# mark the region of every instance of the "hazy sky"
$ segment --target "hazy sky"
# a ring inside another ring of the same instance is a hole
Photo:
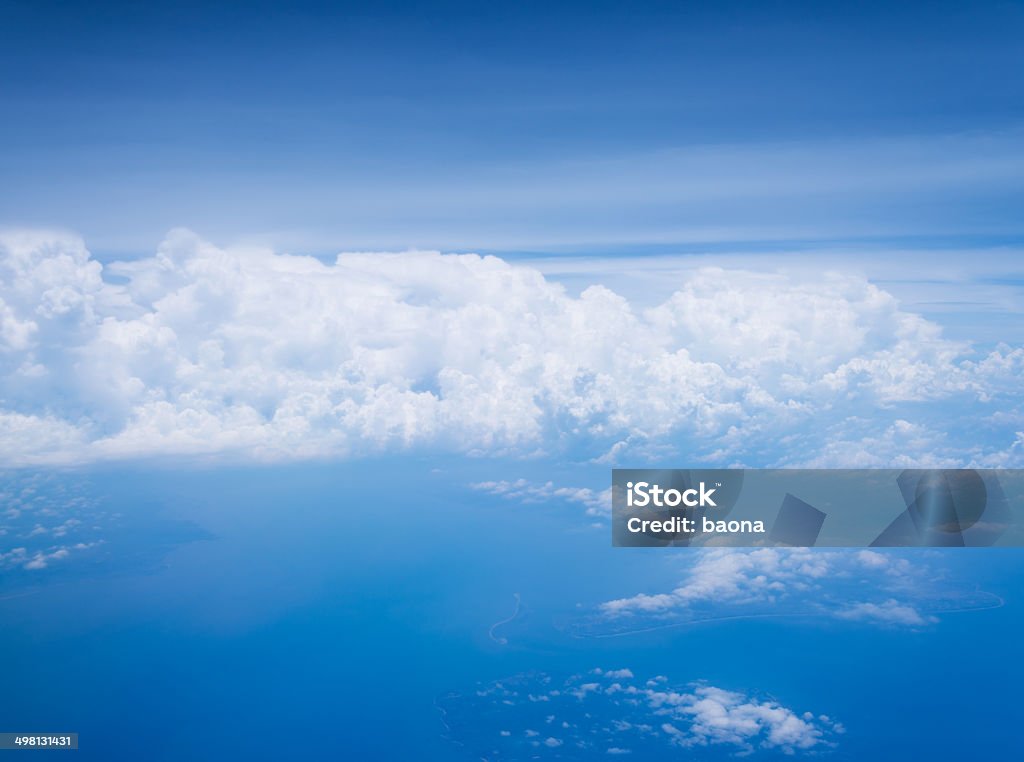
[[[964,245],[1018,243],[1024,230],[1024,45],[1024,7],[1019,2],[902,4],[696,3],[314,3],[88,4],[3,1],[0,42],[0,225],[75,229],[101,255],[150,252],[170,228],[183,225],[223,243],[254,240],[306,252],[414,246],[480,250],[624,250],[639,244],[702,246],[804,241],[902,241]]]

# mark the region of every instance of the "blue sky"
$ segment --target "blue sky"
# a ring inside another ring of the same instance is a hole
[[[0,426],[11,432],[1,458],[17,464],[74,463],[137,455],[277,459],[359,456],[431,448],[471,455],[551,456],[607,464],[631,457],[691,457],[722,465],[1014,465],[1024,456],[1020,379],[1024,360],[1024,113],[1024,10],[1018,3],[905,5],[701,4],[314,5],[180,4],[161,6],[12,3],[0,31],[0,171]],[[452,256],[454,250],[498,254],[501,259]]]
[[[701,747],[709,759],[828,752],[836,759],[1014,757],[1020,661],[1010,658],[1021,625],[1019,553],[695,552],[680,548],[631,553],[610,548],[608,471],[612,466],[1024,468],[1024,7],[1019,3],[831,3],[99,4],[0,1],[0,623],[0,651],[16,657],[0,709],[12,729],[80,731],[86,759],[227,759],[277,759],[283,746],[308,757],[452,759],[458,748],[497,758],[561,754],[624,721],[634,758]],[[559,706],[557,727],[529,698],[543,687]],[[925,733],[953,707],[958,733]],[[507,678],[528,691],[505,704]]]
[[[252,240],[312,254],[351,248],[433,247],[480,251],[619,250],[628,245],[755,247],[793,241],[910,241],[916,246],[1018,243],[1021,235],[1024,92],[1024,10],[1019,3],[909,4],[694,3],[320,4],[217,3],[153,5],[7,2],[0,37],[1,224],[70,228],[83,235],[98,255],[147,253],[172,227],[185,226],[222,243]]]

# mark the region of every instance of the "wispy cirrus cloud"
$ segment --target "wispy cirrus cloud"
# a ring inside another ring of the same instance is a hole
[[[525,479],[518,479],[514,481],[505,480],[481,482],[470,485],[473,489],[507,499],[529,504],[558,500],[584,505],[587,515],[596,516],[609,515],[611,511],[611,487],[600,491],[584,487],[568,487],[556,486],[551,480],[542,484],[533,483]]]

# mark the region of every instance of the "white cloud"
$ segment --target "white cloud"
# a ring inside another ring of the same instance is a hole
[[[881,552],[865,549],[857,552],[856,557],[864,566],[871,568],[884,568],[888,563],[888,557]]]
[[[84,551],[99,545],[103,541],[95,541],[87,543],[81,542],[66,546],[53,546],[49,548],[31,551],[24,547],[16,547],[4,552],[0,552],[0,569],[9,569],[17,567],[31,571],[46,569],[54,562],[67,560],[74,551]]]
[[[803,717],[775,702],[761,700],[708,685],[698,685],[690,692],[646,691],[647,699],[651,706],[677,721],[688,720],[689,730],[684,731],[670,723],[663,723],[662,730],[672,737],[673,743],[684,747],[726,744],[738,747],[741,752],[751,752],[757,747],[779,749],[786,753],[812,748],[824,742],[828,731],[832,731],[832,724],[823,720],[816,721],[806,712]]]
[[[763,548],[751,551],[739,551],[732,549],[712,549],[702,551],[677,587],[668,593],[650,595],[644,594],[606,602],[599,607],[607,616],[620,616],[638,612],[654,613],[709,602],[720,605],[770,601],[783,595],[791,588],[805,589],[828,575],[840,554],[808,549],[779,549]]]
[[[924,615],[910,605],[904,604],[894,599],[889,599],[879,603],[864,602],[852,604],[834,614],[839,618],[854,621],[863,621],[898,626],[918,627],[936,623],[938,619],[934,616]]]
[[[589,488],[573,487],[559,487],[550,481],[543,484],[536,484],[523,479],[512,481],[505,480],[481,482],[469,485],[474,489],[512,500],[517,500],[524,503],[537,503],[560,499],[568,502],[581,504],[586,508],[587,515],[607,515],[611,513],[611,487],[599,492]]]
[[[69,551],[65,548],[60,548],[49,553],[37,552],[28,562],[24,564],[24,569],[33,570],[44,569],[53,561],[66,559],[69,555]]]
[[[798,712],[774,700],[698,682],[676,688],[665,679],[633,681],[632,672],[623,690],[612,693],[596,690],[580,690],[582,675],[574,675],[559,684],[559,717],[564,716],[562,738],[549,737],[543,743],[550,747],[604,748],[606,754],[627,754],[639,748],[645,758],[657,753],[660,758],[672,747],[724,747],[741,756],[762,748],[790,754],[822,751],[835,746],[834,737],[845,732],[843,726],[824,713]],[[450,714],[471,719],[461,727],[471,738],[479,733],[490,750],[496,736],[486,725],[498,721],[504,729],[514,722],[525,728],[538,719],[537,711],[523,698],[539,685],[551,685],[550,676],[530,674],[495,683],[469,694],[452,694],[459,707]],[[515,746],[524,737],[533,748],[541,745],[541,734],[529,728],[520,732],[499,731],[500,755],[518,759]]]
[[[695,551],[696,557],[686,568],[677,584],[665,592],[642,593],[603,602],[594,609],[583,611],[576,625],[580,633],[595,635],[614,634],[713,619],[752,616],[778,616],[823,617],[885,626],[920,627],[938,622],[932,611],[970,611],[1001,605],[997,596],[948,583],[945,570],[933,559],[917,552],[913,560],[891,551],[759,548],[754,550],[715,548]]]
[[[608,679],[619,680],[632,679],[634,676],[633,672],[627,668],[615,670],[610,670],[603,673],[603,676]]]
[[[469,454],[535,454],[560,449],[618,458],[668,444],[708,460],[784,462],[795,452],[818,451],[823,464],[855,459],[858,441],[890,446],[866,448],[909,463],[927,460],[956,405],[941,405],[950,399],[1003,408],[1007,399],[1019,399],[1024,351],[1002,346],[981,357],[964,343],[945,339],[937,326],[903,309],[893,296],[854,273],[762,273],[706,267],[682,277],[673,295],[659,305],[633,304],[600,284],[573,295],[534,269],[476,255],[349,253],[326,265],[317,259],[257,250],[223,250],[180,230],[167,238],[154,256],[101,266],[74,236],[33,233],[0,234],[0,464],[71,462],[170,454],[265,459],[340,457],[422,447]],[[993,444],[983,451],[947,446],[942,460],[1017,463],[1022,457],[1017,431],[992,422]],[[879,414],[879,407],[911,403],[943,426]],[[562,495],[598,510],[600,495]],[[867,409],[873,414],[860,429],[847,423]]]
[[[584,700],[589,692],[600,692],[600,685],[597,683],[584,683],[568,692],[580,700]]]

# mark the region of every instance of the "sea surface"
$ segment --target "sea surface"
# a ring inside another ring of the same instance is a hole
[[[59,542],[86,545],[37,569],[0,568],[0,732],[78,732],[79,751],[34,752],[33,759],[67,755],[82,760],[479,759],[489,740],[476,737],[472,718],[477,687],[517,676],[544,674],[557,680],[598,669],[628,669],[639,677],[660,675],[681,686],[700,681],[841,721],[845,732],[819,753],[831,759],[1012,759],[1024,756],[1019,716],[1022,664],[1024,553],[1008,549],[927,551],[955,585],[999,596],[1001,607],[944,614],[924,628],[881,627],[805,614],[713,621],[604,638],[581,637],[571,624],[604,600],[672,589],[695,549],[612,549],[607,521],[570,502],[514,502],[468,487],[497,474],[545,478],[544,464],[436,461],[410,458],[334,465],[195,468],[122,467],[6,476],[8,508],[28,484],[39,499],[4,519],[3,553],[27,543],[28,527],[56,527],[68,512],[82,517]],[[738,748],[714,745],[695,749],[667,747],[661,758],[732,759]],[[453,694],[461,722],[444,722]],[[754,757],[784,757],[779,749],[758,749]],[[552,760],[569,752],[543,750]]]

